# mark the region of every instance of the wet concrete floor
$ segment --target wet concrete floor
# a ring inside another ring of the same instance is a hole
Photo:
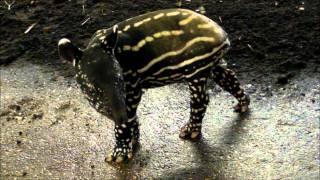
[[[211,99],[207,113],[204,120],[203,137],[199,142],[184,141],[178,138],[179,128],[187,121],[189,114],[189,99],[187,86],[180,84],[147,90],[144,94],[138,112],[141,128],[141,145],[133,160],[124,166],[113,166],[105,162],[105,156],[111,151],[114,142],[113,131],[113,123],[95,111],[84,98],[73,79],[64,78],[45,66],[37,65],[21,61],[17,61],[6,67],[1,67],[1,179],[99,179],[143,179],[147,178],[162,179],[283,179],[318,179],[320,165],[319,150],[320,78],[304,76],[295,78],[291,83],[282,88],[274,89],[266,85],[246,83],[245,79],[241,79],[245,88],[251,95],[252,103],[250,113],[246,115],[240,116],[231,110],[236,101],[228,94],[213,85],[210,94]]]

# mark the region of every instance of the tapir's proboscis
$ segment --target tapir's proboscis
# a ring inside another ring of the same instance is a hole
[[[139,140],[139,126],[136,113],[141,97],[143,89],[158,87],[174,83],[184,82],[188,83],[190,91],[190,120],[181,128],[179,136],[184,139],[198,139],[201,135],[202,120],[205,114],[209,99],[207,92],[207,82],[210,77],[220,86],[234,96],[239,101],[234,110],[240,113],[246,112],[250,103],[249,96],[245,94],[234,72],[222,64],[224,55],[230,46],[227,34],[218,24],[203,15],[184,9],[165,9],[144,14],[121,22],[109,28],[96,31],[86,48],[82,49],[78,48],[69,40],[65,38],[61,39],[58,44],[59,53],[62,58],[72,63],[76,70],[76,79],[89,102],[96,110],[116,122],[114,127],[116,142],[113,151],[105,160],[119,163],[133,157],[133,148]]]

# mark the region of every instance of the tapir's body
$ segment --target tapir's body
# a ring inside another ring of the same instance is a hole
[[[59,42],[60,55],[67,59],[73,59],[77,73],[77,80],[93,107],[105,115],[115,120],[115,131],[117,144],[109,160],[121,161],[125,158],[131,156],[133,141],[138,139],[139,131],[136,116],[136,110],[141,98],[141,89],[161,86],[177,82],[188,81],[191,93],[191,109],[189,122],[181,129],[180,138],[197,138],[200,132],[202,120],[209,100],[206,90],[207,79],[212,75],[214,80],[222,87],[236,97],[239,102],[237,107],[240,112],[246,111],[249,104],[249,99],[242,90],[233,72],[218,65],[223,55],[230,45],[227,35],[220,26],[208,18],[192,11],[183,9],[168,9],[148,13],[123,21],[108,29],[97,30],[84,52],[74,49],[70,41],[66,40]]]
[[[117,24],[119,29],[118,40],[115,49],[115,56],[121,66],[125,78],[133,84],[136,83],[147,89],[151,86],[160,86],[186,78],[191,77],[194,72],[200,68],[208,68],[214,64],[218,58],[209,58],[221,54],[216,52],[226,49],[229,45],[227,35],[223,29],[213,21],[206,17],[189,10],[181,9],[171,9],[167,10],[162,10],[149,13],[133,18]],[[112,28],[97,31],[94,36],[88,47],[100,42],[108,33],[112,32]]]

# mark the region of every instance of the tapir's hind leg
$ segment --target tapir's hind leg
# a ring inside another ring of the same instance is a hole
[[[184,125],[181,129],[179,134],[180,138],[189,139],[194,139],[199,137],[201,133],[202,121],[203,117],[204,117],[209,100],[209,97],[207,93],[207,85],[208,73],[203,73],[198,75],[197,75],[188,80],[189,87],[190,91],[190,119],[187,124]]]
[[[243,113],[247,111],[250,103],[250,99],[248,95],[246,95],[244,91],[240,86],[240,84],[234,72],[231,70],[218,65],[212,69],[212,75],[215,82],[225,90],[227,91],[231,94],[237,99],[239,103],[235,106],[235,111],[238,112]]]

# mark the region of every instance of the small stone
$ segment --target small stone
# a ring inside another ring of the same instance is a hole
[[[47,26],[42,28],[43,32],[47,33],[51,31],[50,30],[51,28]]]
[[[19,116],[15,116],[15,119],[19,121],[23,119],[23,117]]]
[[[42,119],[43,115],[43,113],[39,113],[37,114],[33,114],[32,117],[33,120],[40,119]]]
[[[17,145],[21,145],[22,141],[21,143],[21,140],[18,140],[16,141]]]
[[[277,78],[277,82],[275,83],[282,85],[288,84],[289,80],[287,76],[288,75],[282,75]]]

